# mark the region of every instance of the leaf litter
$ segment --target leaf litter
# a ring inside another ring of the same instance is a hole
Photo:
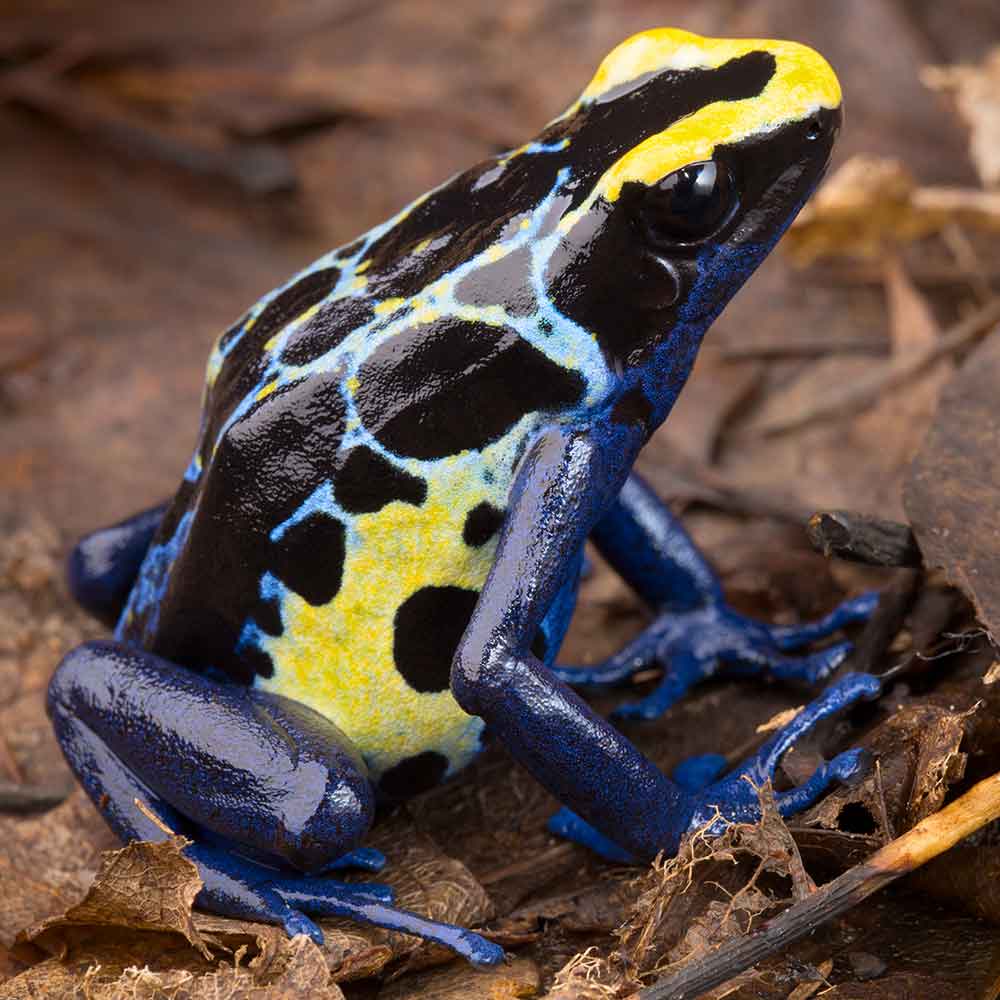
[[[783,245],[802,272],[775,257],[722,319],[670,424],[648,447],[642,466],[687,515],[693,532],[720,566],[729,595],[746,612],[787,622],[824,611],[844,594],[892,581],[889,571],[827,561],[807,549],[800,527],[812,509],[841,509],[911,523],[925,563],[900,623],[871,665],[902,669],[880,705],[834,722],[786,757],[779,783],[802,780],[820,760],[854,744],[867,746],[877,767],[786,825],[767,804],[759,827],[731,827],[718,839],[699,834],[642,873],[610,867],[543,833],[553,802],[494,750],[463,779],[383,820],[369,841],[385,850],[402,906],[491,932],[515,957],[511,965],[480,974],[414,938],[338,921],[326,922],[324,948],[269,927],[190,911],[198,880],[175,840],[120,848],[69,776],[45,720],[42,694],[59,654],[98,631],[68,604],[58,565],[66,542],[45,518],[0,508],[0,785],[39,793],[10,797],[0,815],[0,997],[292,997],[425,998],[543,996],[556,1000],[627,995],[735,938],[937,810],[1000,760],[1000,694],[982,680],[998,657],[989,644],[998,622],[996,417],[997,305],[996,59],[995,55],[922,74],[961,109],[982,186],[917,179],[903,142],[898,155],[857,149],[803,214]],[[241,173],[240,152],[253,142],[268,146],[286,179],[293,171],[323,246],[352,235],[352,210],[384,215],[395,206],[370,177],[433,182],[438,163],[394,155],[457,87],[469,92],[468,106],[434,133],[458,164],[523,131],[524,109],[549,107],[558,84],[533,72],[556,14],[528,1],[483,30],[473,76],[463,76],[470,42],[434,8],[340,11],[332,44],[311,12],[292,4],[275,31],[231,50],[207,13],[191,17],[121,19],[79,66],[43,82],[62,103],[56,123],[80,108],[78,86],[104,117],[77,122],[105,139],[119,107],[125,130],[167,139],[148,168],[133,160],[131,180],[108,185],[122,194],[165,167],[183,172],[208,149],[215,177],[251,195],[269,175]],[[921,892],[957,908],[950,922],[921,902],[887,893],[710,994],[762,998],[955,996],[979,974],[977,925],[959,911],[1000,922],[991,873],[1000,863],[988,830],[909,881]],[[83,480],[45,481],[46,454],[65,448],[32,427],[31,400],[45,399],[55,413],[67,363],[87,372],[95,354],[74,340],[73,307],[87,288],[114,287],[111,274],[67,241],[46,250],[68,264],[41,287],[35,305],[1,313],[0,399],[20,440],[2,475],[11,497],[58,513],[59,524],[93,526],[103,486]],[[723,749],[734,763],[766,737],[763,724],[805,701],[805,692],[724,682],[694,693],[657,725],[628,732],[666,770],[691,753]],[[172,245],[194,254],[188,216],[208,250],[223,231],[227,250],[192,265],[255,294],[263,260],[301,260],[303,245],[287,243],[287,214],[267,245],[234,241],[244,216],[216,192],[163,213],[148,275]],[[585,586],[565,657],[593,663],[638,629],[647,613],[600,561]],[[188,365],[171,384],[158,373],[121,402],[130,439],[182,451],[187,442],[148,411],[167,386],[194,384],[195,365],[174,349],[164,365]],[[170,280],[121,296],[119,355],[107,354],[116,377],[141,317],[173,309],[176,263],[165,259]],[[437,46],[426,64],[399,53],[369,62],[361,44],[376,22],[389,38],[432,32]],[[149,240],[127,247],[127,224],[96,205],[86,240],[139,257]],[[159,491],[82,406],[83,441],[107,440],[129,473],[107,488]],[[624,27],[593,14],[577,59],[581,74]],[[865,921],[882,908],[910,920],[888,948]],[[11,24],[7,46],[23,32],[33,59],[48,32],[28,15]],[[507,73],[475,89],[497,51],[511,53]],[[82,511],[44,506],[67,494],[66,481],[78,486]],[[379,81],[404,64],[409,85],[379,93]],[[944,924],[961,970],[934,951]],[[938,611],[946,580],[969,599]],[[317,61],[320,44],[340,46],[336,71]],[[695,30],[725,30],[706,2]],[[141,52],[152,41],[176,57],[151,64]],[[64,799],[54,810],[25,816],[10,810]],[[12,269],[41,252],[22,240]],[[249,67],[248,55],[279,38],[280,46]],[[69,187],[74,210],[92,194]],[[104,139],[94,163],[117,154]],[[762,20],[755,34],[780,32]]]

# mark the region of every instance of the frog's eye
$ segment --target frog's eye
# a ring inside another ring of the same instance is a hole
[[[647,238],[655,247],[666,248],[703,239],[715,232],[732,214],[738,204],[738,196],[732,176],[726,165],[712,160],[687,165],[672,173],[647,190],[643,203],[641,215]]]

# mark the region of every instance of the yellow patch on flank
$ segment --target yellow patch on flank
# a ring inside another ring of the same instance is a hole
[[[353,395],[357,390],[359,386],[359,379],[355,374],[346,379],[345,384],[348,392]]]
[[[419,243],[415,246],[413,252],[417,254],[421,253],[427,249],[430,245],[431,241],[430,239],[424,239]]]
[[[438,463],[427,480],[428,498],[421,507],[394,501],[376,513],[357,516],[349,529],[342,588],[329,604],[316,608],[290,592],[282,603],[283,634],[264,641],[276,668],[273,677],[257,681],[261,687],[301,701],[326,715],[351,739],[376,777],[399,761],[429,749],[445,754],[453,767],[463,766],[478,750],[482,721],[463,712],[448,691],[421,693],[410,687],[396,669],[393,656],[394,618],[399,607],[415,592],[427,586],[480,589],[491,566],[494,544],[471,548],[461,539],[466,512],[488,497],[495,501],[484,484],[477,463]]]
[[[567,231],[598,196],[614,202],[626,182],[635,181],[650,185],[686,164],[711,158],[716,146],[734,143],[792,121],[802,120],[820,108],[835,108],[841,104],[841,89],[835,73],[823,57],[804,44],[779,40],[707,38],[676,29],[656,29],[635,35],[618,46],[605,58],[587,89],[563,117],[571,115],[583,105],[600,98],[609,91],[647,74],[672,69],[713,68],[754,51],[765,51],[775,56],[776,70],[760,96],[738,101],[720,101],[706,106],[630,149],[605,172],[584,204],[561,220],[560,227]]]
[[[357,265],[354,270],[356,275],[360,275],[367,271],[372,264],[372,260],[369,258],[362,262]]]
[[[360,291],[365,289],[368,283],[367,278],[361,276],[357,276],[352,279],[349,288],[353,291]]]

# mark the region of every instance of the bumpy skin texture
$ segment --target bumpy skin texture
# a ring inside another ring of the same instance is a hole
[[[609,55],[580,99],[533,141],[460,174],[350,245],[331,252],[261,300],[220,339],[209,361],[201,437],[180,489],[169,504],[84,540],[72,559],[72,584],[80,602],[116,625],[115,641],[84,646],[67,657],[52,681],[49,708],[67,759],[123,839],[158,835],[132,802],[137,796],[196,843],[188,850],[206,877],[200,904],[320,936],[308,915],[347,914],[442,941],[477,962],[497,962],[501,951],[475,935],[392,909],[386,887],[335,882],[315,875],[348,864],[377,869],[378,855],[358,848],[377,800],[408,796],[459,771],[478,751],[484,725],[565,805],[552,827],[612,857],[641,859],[675,848],[684,832],[715,810],[746,819],[757,809],[744,775],[760,780],[772,772],[783,749],[822,717],[878,690],[871,678],[851,678],[829,691],[746,765],[713,785],[718,760],[704,760],[671,782],[565,683],[612,684],[653,662],[666,667],[661,687],[630,713],[651,718],[721,664],[814,682],[843,659],[844,645],[793,660],[782,653],[870,613],[872,597],[851,601],[822,622],[788,630],[748,621],[726,608],[715,576],[664,506],[630,470],[637,453],[677,399],[706,329],[774,244],[820,179],[840,123],[840,86],[821,56],[792,42],[715,40],[663,29],[633,37]],[[654,624],[617,658],[587,672],[551,667],[572,613],[587,535],[658,613]],[[854,753],[838,757],[779,803],[790,812],[862,766]]]

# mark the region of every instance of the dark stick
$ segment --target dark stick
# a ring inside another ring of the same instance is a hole
[[[828,557],[832,555],[848,560],[874,566],[919,568],[923,561],[911,528],[905,524],[848,511],[835,510],[812,514],[807,527],[807,535],[814,548]]]
[[[818,889],[806,899],[794,904],[750,934],[724,943],[704,958],[691,960],[676,973],[639,992],[639,1000],[693,1000],[810,933],[826,921],[844,912],[885,886],[943,853],[965,837],[1000,816],[1000,775],[994,775],[977,784],[964,795],[884,847],[869,859]]]
[[[4,781],[0,781],[0,812],[27,813],[43,811],[53,808],[65,800],[72,790],[73,785],[51,785],[33,786]]]

